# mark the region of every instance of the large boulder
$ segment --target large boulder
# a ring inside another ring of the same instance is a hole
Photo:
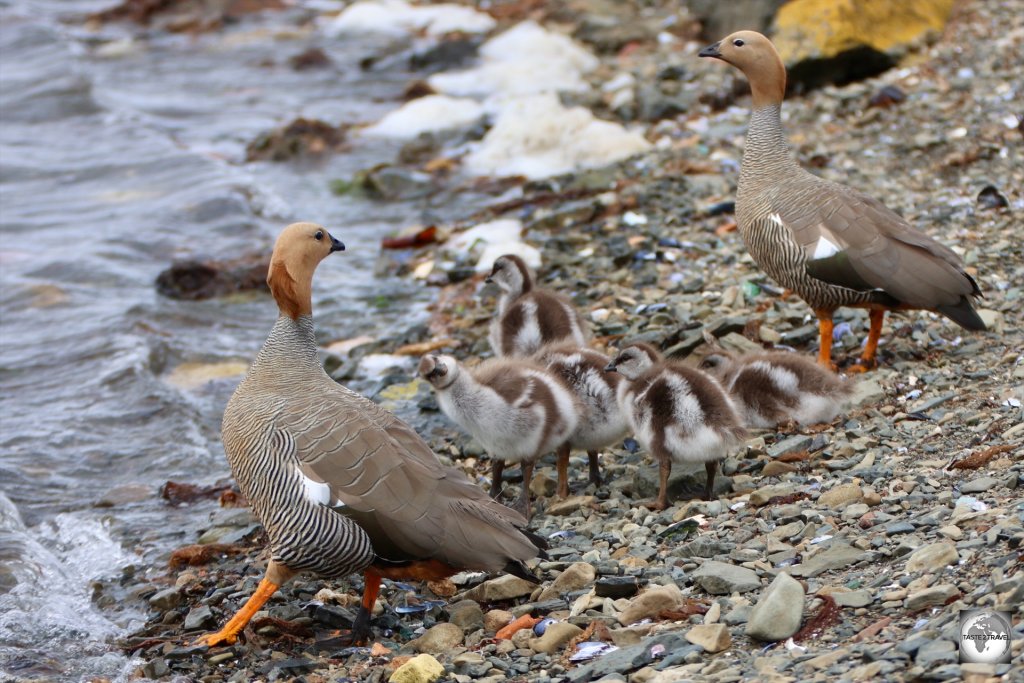
[[[792,0],[778,9],[773,27],[773,39],[789,71],[790,86],[798,89],[816,87],[830,82],[845,83],[874,75],[894,66],[908,49],[918,45],[929,36],[940,34],[950,15],[954,0],[903,0],[897,3],[886,0]]]

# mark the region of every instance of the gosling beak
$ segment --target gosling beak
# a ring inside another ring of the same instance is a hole
[[[719,41],[702,49],[698,54],[699,57],[721,58],[721,54],[720,49],[721,41]]]
[[[345,250],[345,245],[339,240],[331,236],[331,244],[330,253],[332,253]]]
[[[616,372],[617,368],[616,369],[616,364],[613,362],[611,362],[603,369],[607,372]]]

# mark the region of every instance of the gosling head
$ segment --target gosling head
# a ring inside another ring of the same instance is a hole
[[[313,223],[302,222],[289,225],[280,234],[275,244],[267,279],[268,284],[282,314],[295,319],[302,315],[310,315],[312,311],[311,302],[312,276],[318,264],[332,252],[345,250],[344,244],[329,234],[323,227]]]
[[[450,386],[458,376],[460,370],[457,362],[452,356],[441,356],[428,353],[421,358],[418,368],[420,376],[438,390],[443,390]]]
[[[620,373],[629,380],[634,380],[661,360],[661,353],[651,345],[644,343],[635,343],[622,348],[606,368],[606,370]]]
[[[755,108],[781,103],[784,97],[786,85],[786,72],[785,67],[775,47],[767,37],[755,31],[744,30],[733,33],[721,40],[701,50],[698,56],[718,59],[732,65],[742,71],[750,83]]]
[[[498,257],[494,262],[491,272],[484,281],[496,284],[503,292],[518,295],[526,292],[532,289],[533,283],[528,267],[523,259],[513,254],[508,254]]]

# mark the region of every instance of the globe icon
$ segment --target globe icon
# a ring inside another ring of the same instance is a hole
[[[974,610],[961,620],[960,637],[960,649],[962,661],[978,663],[998,663],[1008,658],[1010,646],[1010,626],[1008,620],[999,613],[982,610]]]

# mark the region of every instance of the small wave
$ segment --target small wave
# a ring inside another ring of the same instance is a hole
[[[90,598],[90,583],[95,580],[116,575],[134,560],[112,538],[101,521],[64,513],[35,529],[27,529],[12,501],[0,492],[0,576],[0,673],[26,680],[54,677],[75,680],[83,676],[116,676],[126,670],[128,659],[110,650],[107,640],[119,633],[122,629],[93,607]]]

